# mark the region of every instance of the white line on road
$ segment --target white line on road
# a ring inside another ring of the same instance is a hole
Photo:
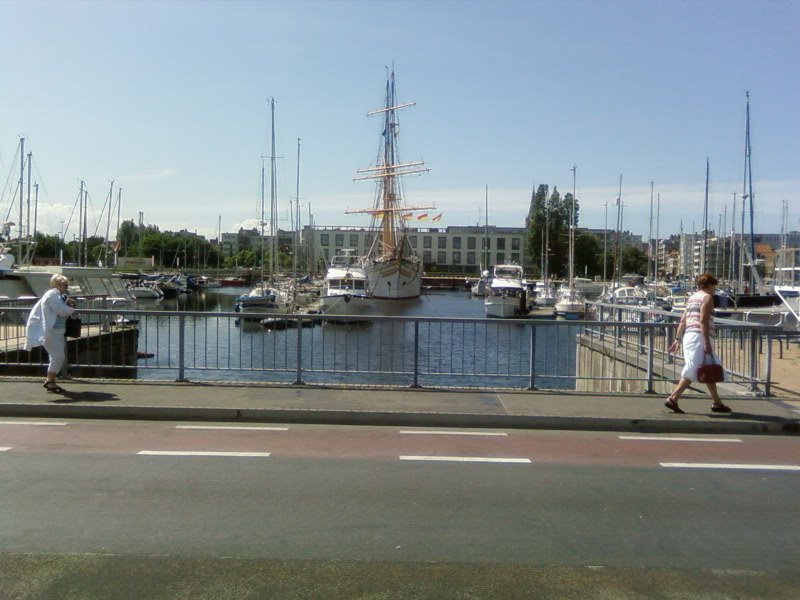
[[[723,463],[719,464],[711,463],[660,463],[661,467],[674,468],[686,468],[709,469],[727,469],[750,470],[765,470],[788,471],[800,471],[800,465],[775,465],[753,464],[727,464]]]
[[[11,450],[11,447],[0,447],[0,452],[2,452]]]
[[[491,457],[469,457],[447,456],[424,456],[402,455],[398,459],[406,461],[427,461],[450,462],[469,462],[492,463],[513,463],[530,464],[531,460],[527,458],[513,458]]]
[[[210,451],[170,451],[148,450],[141,450],[136,455],[147,456],[175,456],[198,457],[269,457],[271,453],[255,452],[232,452]]]
[[[430,430],[400,430],[399,434],[412,434],[435,435],[453,435],[476,436],[507,436],[507,433],[499,432],[486,432],[464,431],[452,431]]]
[[[41,426],[65,426],[69,423],[63,422],[43,422],[21,421],[0,421],[0,425],[18,425]]]
[[[175,429],[200,430],[241,430],[264,431],[286,431],[290,428],[286,427],[256,426],[219,426],[197,425],[176,425]]]
[[[731,443],[741,443],[742,439],[730,438],[704,438],[682,437],[656,436],[617,436],[623,440],[661,441],[697,442],[708,442]]]

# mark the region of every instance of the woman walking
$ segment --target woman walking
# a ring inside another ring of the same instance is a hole
[[[721,364],[718,355],[714,352],[713,343],[715,336],[715,329],[713,319],[713,296],[718,280],[709,274],[703,274],[696,279],[697,291],[690,296],[676,332],[676,337],[668,352],[675,352],[682,341],[683,354],[685,363],[681,373],[681,378],[664,405],[675,413],[685,413],[679,407],[678,402],[682,394],[697,378],[698,368],[704,364],[707,356],[711,357],[714,363]],[[706,383],[713,400],[711,408],[713,412],[728,413],[732,410],[722,402],[718,393],[716,383]]]
[[[75,311],[75,300],[67,297],[68,285],[68,279],[60,274],[55,274],[50,281],[50,288],[37,302],[32,309],[26,324],[26,338],[25,349],[29,350],[38,346],[43,346],[49,357],[49,363],[44,387],[49,392],[62,394],[65,390],[56,383],[56,377],[61,370],[65,360],[65,349],[66,317],[72,315]]]

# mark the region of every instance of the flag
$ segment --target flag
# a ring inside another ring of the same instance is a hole
[[[121,241],[118,240],[115,244],[112,251],[117,252],[121,249]]]
[[[417,216],[417,220],[421,221],[426,220],[428,220],[428,213],[423,213]]]
[[[440,213],[431,219],[433,220],[431,221],[435,222],[441,220],[442,216],[442,213]]]
[[[413,213],[406,213],[408,214],[403,214],[402,217],[404,220],[408,220],[412,218],[413,217]]]

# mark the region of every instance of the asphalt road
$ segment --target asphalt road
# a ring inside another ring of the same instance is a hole
[[[0,426],[0,598],[79,597],[281,597],[380,598],[675,597],[790,598],[799,595],[800,441],[792,437],[646,436],[586,432],[421,430],[373,427],[285,426],[99,421],[35,421],[5,419]]]

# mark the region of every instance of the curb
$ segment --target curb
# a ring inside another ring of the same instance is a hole
[[[502,429],[606,431],[652,433],[680,433],[742,435],[773,435],[800,436],[800,422],[788,420],[762,421],[726,416],[710,420],[664,419],[638,419],[571,416],[517,415],[482,413],[442,413],[297,409],[251,409],[198,407],[74,405],[3,403],[0,407],[0,417],[19,417],[138,420],[260,422],[332,425],[454,427]]]

